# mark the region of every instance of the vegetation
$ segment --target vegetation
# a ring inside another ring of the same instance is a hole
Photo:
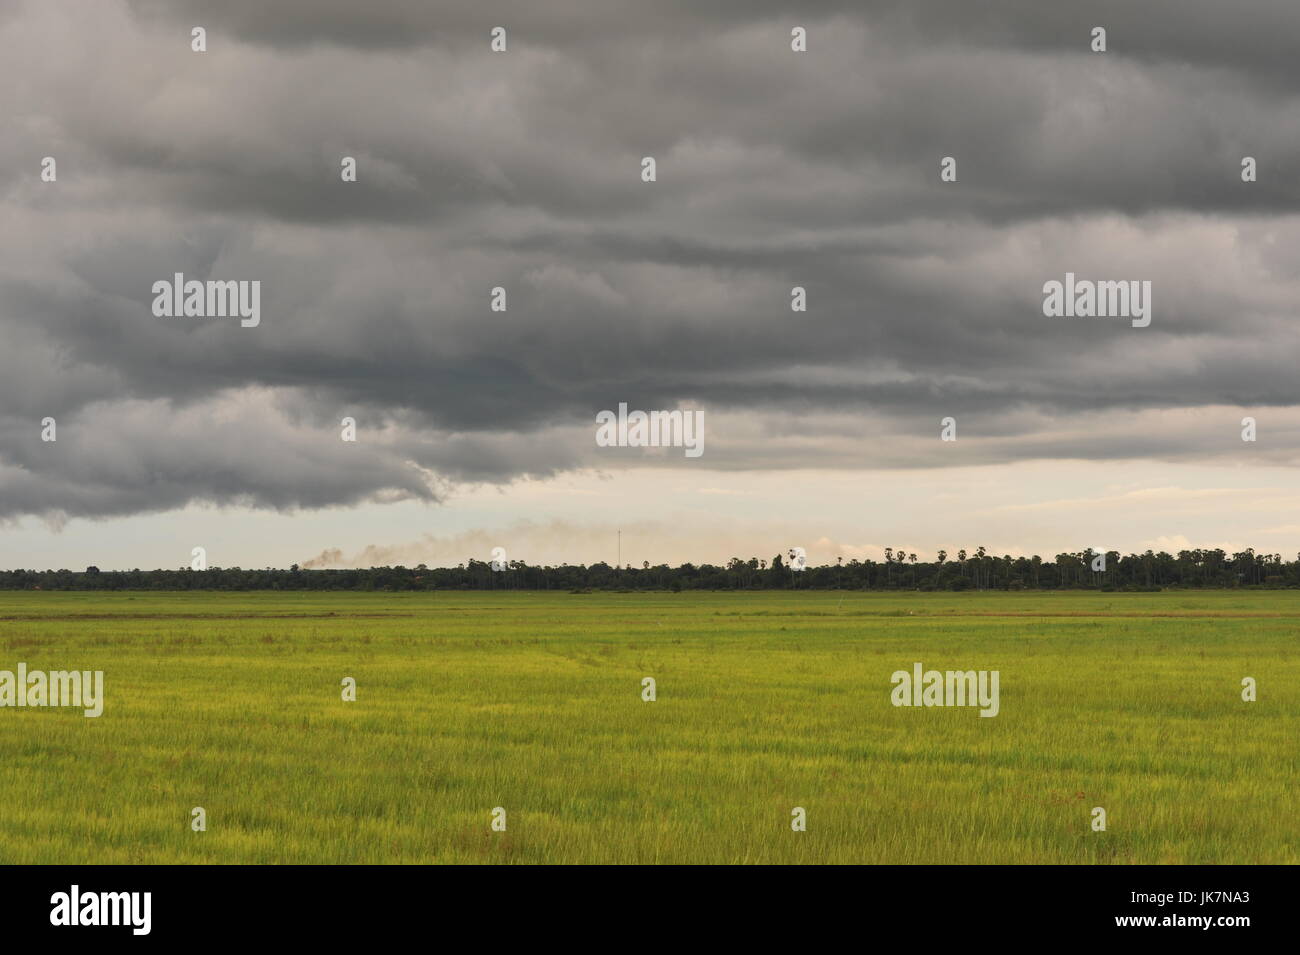
[[[0,668],[103,669],[105,713],[95,720],[69,709],[0,708],[0,863],[849,862],[864,863],[1300,863],[1300,652],[1300,599],[1283,592],[1075,593],[554,593],[11,593],[0,595]],[[890,673],[919,663],[938,669],[997,669],[1001,675],[1001,712],[987,719],[968,708],[895,708],[890,701]],[[190,831],[191,809],[207,810],[207,832]],[[1258,680],[1258,702],[1242,702],[1241,680]],[[807,832],[791,832],[792,808],[807,810]],[[1108,812],[1107,831],[1091,831],[1092,808]],[[507,831],[491,831],[491,812],[506,808]],[[656,678],[657,700],[643,702],[641,680]],[[356,702],[341,700],[340,683],[355,677]]]
[[[786,589],[881,590],[1045,590],[1084,589],[1137,591],[1170,588],[1300,588],[1300,558],[1285,563],[1280,554],[1258,554],[1251,548],[1231,555],[1220,549],[1186,550],[1177,553],[1105,554],[1105,571],[1094,569],[1100,555],[1090,549],[1057,555],[1053,561],[1032,557],[994,556],[981,547],[969,552],[959,549],[953,557],[941,550],[934,561],[918,561],[918,554],[886,548],[886,561],[856,560],[795,570],[778,554],[769,560],[734,558],[722,567],[707,564],[612,566],[602,562],[590,565],[532,566],[513,560],[498,572],[487,562],[472,559],[455,568],[379,567],[352,570],[256,569],[227,568],[132,571],[0,570],[0,590],[345,590],[368,591],[625,589],[632,590],[751,590]]]

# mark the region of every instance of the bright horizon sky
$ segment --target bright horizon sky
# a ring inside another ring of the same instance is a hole
[[[1045,556],[1088,548],[1136,552],[1221,547],[1231,552],[1248,546],[1294,558],[1300,528],[1277,517],[1300,504],[1300,492],[1288,488],[1284,469],[1193,468],[1129,463],[1121,476],[1103,464],[1043,463],[998,467],[878,473],[788,471],[778,475],[676,470],[578,474],[498,488],[486,486],[455,493],[442,505],[409,502],[285,515],[248,509],[192,507],[178,512],[101,521],[73,520],[57,531],[31,519],[5,531],[6,548],[26,555],[16,566],[39,569],[148,569],[186,566],[193,546],[204,546],[211,566],[279,566],[364,567],[387,564],[453,566],[473,558],[488,561],[495,546],[531,564],[615,562],[620,528],[624,563],[723,563],[731,557],[767,559],[801,545],[813,564],[832,563],[837,557],[882,560],[885,547],[915,552],[928,561],[943,547],[953,559],[958,549],[985,546],[991,553]],[[1182,531],[1193,524],[1203,532],[1193,539]]]

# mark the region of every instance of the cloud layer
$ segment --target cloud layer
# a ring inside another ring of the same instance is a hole
[[[1300,72],[1290,40],[1300,33],[1300,6],[1278,2],[1004,3],[709,3],[558,2],[532,5],[406,0],[28,2],[0,15],[0,58],[11,81],[0,87],[0,209],[0,517],[122,516],[208,502],[290,510],[405,499],[436,501],[451,485],[688,460],[594,446],[595,412],[612,408],[705,408],[709,467],[723,469],[947,467],[1046,459],[1294,462],[1300,449],[1295,311],[1300,285]],[[1041,286],[1067,273],[1152,281],[1153,324],[1043,317]],[[262,281],[262,323],[153,317],[151,285],[173,276]],[[1239,441],[1244,414],[1260,419],[1258,446]],[[939,418],[957,417],[959,442],[939,443]],[[361,427],[355,446],[338,440],[343,415]],[[1109,53],[1090,52],[1090,30],[1107,27]],[[340,181],[341,157],[357,157],[359,182]],[[808,312],[790,312],[791,286],[807,288]],[[488,49],[493,26],[508,29],[508,53]],[[1259,182],[1241,182],[1242,156],[1258,159]],[[791,27],[808,29],[808,52],[790,51]],[[640,181],[641,157],[657,158],[658,182]],[[940,182],[942,157],[957,158],[958,182]],[[192,27],[207,29],[208,53],[190,51]],[[40,181],[42,157],[58,160],[58,182]],[[40,441],[43,417],[57,418],[59,441]],[[495,286],[508,290],[508,312],[488,309]]]

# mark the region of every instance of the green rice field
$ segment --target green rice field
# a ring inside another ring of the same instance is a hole
[[[1300,862],[1300,593],[1264,592],[874,594],[804,592],[654,594],[502,592],[408,594],[0,592],[0,670],[103,670],[105,700],[98,719],[70,707],[0,707],[0,863],[779,863],[1237,864]],[[890,675],[920,662],[926,669],[999,671],[999,713],[987,719],[970,707],[895,707]],[[1257,680],[1258,701],[1241,699],[1245,677]],[[1106,831],[1091,828],[1094,806],[1106,810]],[[206,811],[206,832],[190,826],[194,807]],[[356,701],[342,699],[345,677],[356,679]],[[791,829],[794,808],[806,813],[806,832]],[[645,677],[655,679],[656,700],[641,698]],[[506,831],[491,828],[497,807],[505,809]]]

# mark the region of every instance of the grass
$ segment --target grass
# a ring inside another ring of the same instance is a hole
[[[87,720],[78,709],[0,708],[0,863],[1294,863],[1300,860],[1300,806],[1295,785],[1300,757],[1300,595],[1282,592],[997,594],[709,593],[659,594],[453,593],[425,594],[69,594],[0,592],[0,669],[103,669],[105,715]],[[894,708],[889,675],[918,661],[934,669],[998,669],[1002,712],[988,720],[970,708]],[[1099,805],[1109,814],[1107,831],[1092,832],[1089,811]],[[1241,701],[1241,679],[1258,680],[1259,702]],[[791,809],[807,810],[807,832],[791,832]],[[207,832],[189,828],[195,805],[207,811]],[[357,701],[340,699],[345,675],[357,679]],[[640,699],[645,675],[657,679],[657,701]],[[507,831],[489,828],[496,806],[507,809]]]

